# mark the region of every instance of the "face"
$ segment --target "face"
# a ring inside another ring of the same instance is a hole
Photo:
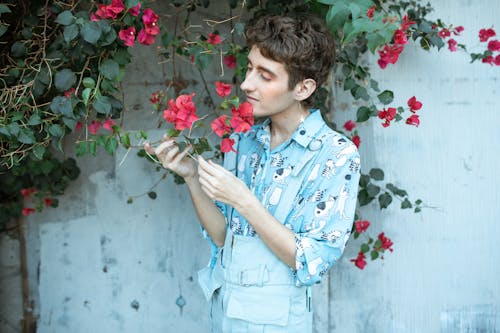
[[[241,83],[240,87],[246,94],[247,100],[253,107],[253,112],[255,117],[271,116],[291,112],[297,108],[297,101],[293,90],[289,90],[288,85],[289,76],[283,64],[265,57],[261,54],[258,48],[253,46],[248,56],[248,66],[245,80]]]

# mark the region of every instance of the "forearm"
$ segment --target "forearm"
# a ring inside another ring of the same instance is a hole
[[[265,244],[269,247],[272,252],[276,255],[286,264],[293,269],[296,269],[295,260],[296,247],[295,242],[295,237],[294,233],[280,222],[263,206],[255,195],[249,191],[245,198],[234,205],[235,209],[249,222]]]
[[[186,177],[185,180],[197,215],[203,228],[206,230],[212,240],[217,246],[221,247],[224,243],[226,232],[226,225],[225,218],[221,212],[214,203],[202,190],[197,176],[192,177]]]

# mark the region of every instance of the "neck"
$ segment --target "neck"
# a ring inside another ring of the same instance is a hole
[[[309,110],[301,106],[301,104],[296,104],[299,106],[288,112],[284,112],[271,116],[271,124],[270,128],[271,136],[271,149],[279,145],[289,139],[294,132],[310,113]]]

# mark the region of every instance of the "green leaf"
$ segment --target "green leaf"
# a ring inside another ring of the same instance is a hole
[[[344,82],[344,86],[343,84],[344,90],[350,90],[357,86],[359,86],[358,85],[354,79],[349,77]]]
[[[372,79],[370,79],[370,87],[375,91],[379,92],[380,90],[378,86],[378,82]]]
[[[63,122],[66,126],[67,127],[72,131],[75,129],[77,122],[77,120],[73,118],[66,117],[62,117]]]
[[[383,92],[378,95],[377,96],[380,102],[385,105],[389,104],[393,101],[394,97],[393,91],[385,90]]]
[[[76,156],[80,157],[85,155],[87,153],[88,147],[88,142],[86,141],[81,141],[76,144]]]
[[[77,25],[76,24],[73,24],[66,26],[63,31],[64,40],[69,44],[70,42],[78,36],[79,30]]]
[[[376,185],[370,183],[366,188],[367,192],[370,197],[375,197],[380,191],[380,187]]]
[[[363,122],[367,121],[370,117],[372,113],[372,111],[368,108],[369,107],[363,106],[359,108],[358,108],[356,116],[356,122]]]
[[[121,142],[122,144],[125,148],[129,148],[131,146],[130,135],[129,133],[125,133],[121,138]]]
[[[118,146],[118,141],[112,136],[110,137],[108,137],[105,143],[105,149],[108,153],[113,154],[115,153]]]
[[[369,172],[370,177],[375,180],[379,180],[380,181],[384,179],[384,174],[383,170],[382,170],[378,168],[372,168]]]
[[[383,36],[378,33],[374,32],[375,33],[367,33],[366,36],[367,42],[367,46],[370,51],[370,52],[375,53],[375,50],[380,46],[385,44],[385,40]]]
[[[113,60],[117,62],[120,65],[125,65],[131,62],[131,56],[127,49],[118,49],[113,56]]]
[[[26,144],[32,144],[36,142],[36,140],[31,129],[27,128],[21,128],[17,136],[18,141],[23,143]]]
[[[11,13],[11,12],[10,8],[6,5],[4,4],[0,4],[0,14],[7,13]]]
[[[68,117],[74,117],[73,112],[73,108],[71,102],[71,100],[63,96],[56,96],[52,101],[50,105],[50,109],[56,114],[62,114]]]
[[[127,200],[127,204],[132,204],[133,202],[133,198],[131,197],[130,196]]]
[[[360,248],[361,252],[365,253],[369,251],[370,249],[369,245],[365,243],[363,243]]]
[[[35,126],[41,124],[42,120],[39,114],[37,113],[33,113],[35,114],[32,114],[28,121],[28,125],[33,126]]]
[[[95,88],[95,80],[93,78],[89,77],[85,77],[82,81],[83,84],[85,88],[89,88],[91,89]]]
[[[401,209],[405,209],[412,208],[412,205],[410,201],[406,198],[405,198],[403,202],[401,204]]]
[[[416,207],[414,211],[416,213],[422,212],[421,211],[421,207]]]
[[[114,80],[118,77],[119,73],[119,67],[118,63],[111,59],[105,59],[99,66],[99,72],[106,78],[110,80]]]
[[[88,150],[89,154],[91,154],[93,156],[97,155],[96,154],[97,142],[95,141],[92,141],[88,142]]]
[[[379,204],[381,209],[387,208],[391,203],[392,201],[392,197],[389,193],[385,192],[378,197]]]
[[[368,204],[375,199],[374,198],[374,197],[369,196],[369,195],[366,189],[363,189],[358,192],[358,200],[360,204],[360,206],[364,206]]]
[[[367,101],[371,98],[370,97],[367,92],[367,90],[366,88],[361,86],[354,87],[351,91],[352,96],[356,99],[360,99],[360,98],[366,101]]]
[[[68,10],[61,12],[57,17],[55,21],[56,23],[67,26],[71,24],[75,19],[71,12]]]
[[[157,193],[153,191],[152,191],[148,192],[149,199],[150,198],[154,200],[157,198]]]
[[[362,174],[360,177],[359,186],[363,188],[367,188],[365,187],[369,184],[370,180],[370,177],[368,175]]]
[[[86,106],[88,105],[88,102],[90,98],[91,92],[92,94],[92,89],[90,88],[84,88],[82,92],[82,97],[83,101]]]
[[[374,260],[378,258],[379,256],[379,255],[378,251],[371,251],[370,256],[371,254],[371,260]]]
[[[52,124],[49,128],[49,132],[52,136],[56,137],[61,138],[64,134],[65,133],[63,127],[58,124]]]
[[[421,199],[417,199],[415,202],[416,205],[420,205],[422,202],[422,200]]]
[[[111,112],[111,99],[107,96],[98,96],[94,101],[93,106],[95,110],[99,113],[107,115]]]
[[[55,77],[55,84],[56,88],[60,91],[65,91],[71,88],[76,82],[77,78],[74,72],[69,69],[66,68],[56,72]]]
[[[5,34],[5,33],[8,29],[8,26],[10,25],[0,24],[0,37]]]
[[[24,57],[26,53],[26,47],[24,43],[25,42],[17,41],[13,43],[11,47],[11,54],[13,57],[20,58]]]
[[[389,184],[386,184],[386,188],[392,192],[394,194],[401,197],[404,197],[408,195],[406,191],[401,189],[400,189],[391,183],[387,183]]]
[[[35,145],[33,149],[33,154],[37,160],[42,160],[46,149],[43,145]]]
[[[81,29],[80,33],[85,41],[95,45],[101,36],[102,32],[101,27],[96,23],[98,22],[85,22],[85,23]]]

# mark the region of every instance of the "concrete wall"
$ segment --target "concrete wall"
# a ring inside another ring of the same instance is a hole
[[[394,205],[381,213],[375,205],[362,209],[363,216],[373,222],[373,235],[382,230],[395,241],[393,253],[359,271],[349,261],[359,250],[359,241],[351,241],[344,256],[325,283],[316,290],[317,332],[500,332],[500,286],[498,282],[500,254],[496,251],[499,229],[500,202],[496,187],[499,182],[497,153],[500,139],[495,130],[499,119],[498,97],[500,68],[481,64],[469,64],[467,55],[445,51],[427,53],[409,44],[398,63],[374,74],[381,86],[395,90],[396,105],[404,105],[409,97],[415,95],[425,104],[420,112],[422,124],[418,129],[402,124],[383,129],[377,120],[361,126],[363,167],[365,173],[372,167],[383,167],[388,180],[407,190],[413,199],[420,198],[429,206],[420,214],[403,211]],[[209,256],[208,244],[202,241],[186,188],[175,185],[170,177],[156,185],[157,200],[140,195],[131,205],[126,203],[128,197],[147,192],[164,174],[132,153],[121,151],[114,158],[104,154],[79,159],[82,174],[61,199],[60,207],[26,219],[31,289],[39,317],[38,332],[205,332],[207,327],[206,304],[196,282],[196,271],[205,264]],[[148,95],[161,87],[170,76],[170,63],[160,64],[150,48],[134,47],[134,63],[129,66],[123,87],[125,103],[124,126],[130,129],[146,129],[155,136],[158,115],[150,112]],[[447,22],[465,26],[466,30],[459,40],[478,48],[477,31],[482,27],[500,24],[493,8],[499,7],[496,0],[480,2],[444,0],[433,2],[437,14]],[[346,98],[341,91],[336,91],[338,112],[333,117],[340,123],[350,117],[346,111]],[[197,76],[187,68],[186,78]],[[68,139],[67,154],[72,155],[71,143]]]

